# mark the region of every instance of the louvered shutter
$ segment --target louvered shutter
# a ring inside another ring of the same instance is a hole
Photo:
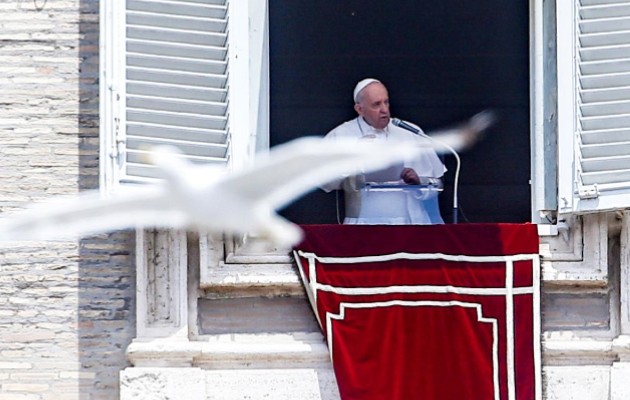
[[[559,0],[557,4],[558,24],[558,57],[559,117],[559,158],[565,165],[559,165],[559,199],[560,211],[571,212],[586,212],[630,207],[630,3],[626,1],[602,0]]]
[[[269,101],[267,0],[244,1],[212,0],[128,0],[100,2],[100,188],[105,193],[112,193],[120,184],[150,181],[160,176],[144,155],[156,145],[164,144],[177,146],[191,162],[226,165],[226,171],[240,169],[249,164],[257,151],[267,150],[269,142]]]
[[[126,4],[126,34],[125,69],[126,127],[124,141],[124,160],[120,180],[124,182],[156,177],[154,169],[143,156],[153,145],[167,144],[177,146],[191,161],[209,163],[227,163],[229,152],[228,115],[227,111],[228,99],[227,87],[228,71],[227,46],[227,6],[225,0],[198,0],[176,1],[128,0]]]

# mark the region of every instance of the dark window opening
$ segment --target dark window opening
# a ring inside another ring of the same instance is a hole
[[[437,2],[361,0],[336,1],[308,0],[272,0],[270,4],[271,146],[307,135],[322,136],[342,122],[354,118],[352,91],[356,82],[365,77],[374,77],[383,81],[389,89],[392,115],[416,123],[427,132],[462,121],[489,107],[498,113],[500,119],[488,132],[484,140],[461,156],[462,163],[459,190],[459,222],[525,222],[530,220],[529,19],[527,2],[445,0]],[[337,223],[335,196],[316,189],[282,211],[284,216],[297,223]],[[440,198],[441,213],[446,223],[451,222],[455,159],[447,155],[444,162],[449,170],[444,177],[445,189]]]

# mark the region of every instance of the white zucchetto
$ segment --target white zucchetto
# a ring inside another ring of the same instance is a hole
[[[353,92],[353,98],[356,104],[357,102],[358,104],[358,94],[367,86],[373,83],[377,82],[378,83],[382,83],[378,80],[373,78],[367,78],[358,82]]]

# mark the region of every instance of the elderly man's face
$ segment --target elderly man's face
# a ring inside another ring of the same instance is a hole
[[[359,103],[355,105],[355,109],[358,114],[363,117],[368,124],[377,129],[384,129],[388,124],[390,119],[389,100],[387,89],[381,83],[375,82],[365,87],[361,92],[359,96]]]

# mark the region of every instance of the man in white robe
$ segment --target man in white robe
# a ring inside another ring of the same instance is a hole
[[[378,172],[342,178],[321,188],[327,192],[343,189],[345,197],[345,224],[422,224],[443,223],[437,204],[437,192],[420,189],[416,185],[432,182],[439,182],[446,169],[434,150],[430,147],[426,147],[421,157],[414,159]],[[419,143],[429,140],[392,124],[390,112],[388,92],[386,88],[380,81],[371,78],[360,81],[356,86],[354,92],[355,110],[359,116],[340,125],[326,135],[326,140],[334,140],[338,138],[354,138],[360,140]]]

